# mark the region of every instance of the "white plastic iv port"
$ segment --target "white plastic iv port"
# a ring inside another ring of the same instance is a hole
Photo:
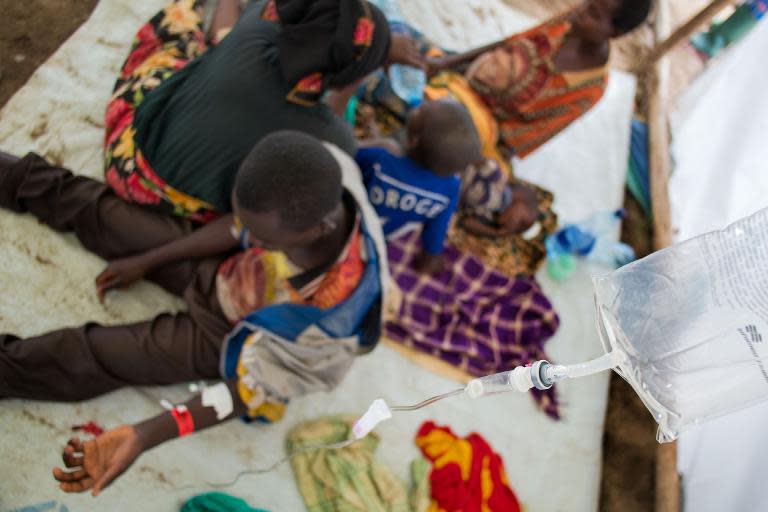
[[[352,432],[354,439],[361,439],[369,434],[377,425],[383,421],[390,419],[392,415],[391,411],[383,399],[375,399],[369,407],[368,411],[360,418],[355,423],[352,428]]]
[[[534,387],[531,376],[531,367],[525,366],[518,366],[512,370],[474,379],[468,383],[465,389],[466,393],[472,398],[476,398],[497,393],[512,391],[526,392]]]

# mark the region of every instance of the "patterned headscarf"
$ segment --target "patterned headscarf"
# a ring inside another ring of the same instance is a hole
[[[261,16],[265,19],[281,23],[282,29],[278,42],[282,74],[286,81],[294,86],[286,98],[290,101],[307,106],[314,105],[329,86],[338,87],[350,84],[381,66],[388,55],[391,39],[387,20],[380,10],[364,0],[270,0]]]

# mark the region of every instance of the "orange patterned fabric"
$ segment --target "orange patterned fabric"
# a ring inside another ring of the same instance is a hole
[[[361,235],[359,229],[355,229],[348,246],[345,257],[327,272],[316,290],[307,303],[323,309],[332,307],[346,300],[356,288],[362,277],[365,267],[361,252]]]
[[[458,438],[448,427],[440,427],[431,422],[425,422],[417,432],[416,443],[424,455],[434,465],[430,477],[432,503],[429,512],[520,512],[522,508],[515,494],[509,485],[501,458],[479,434],[472,433],[465,439]]]
[[[324,309],[328,309],[346,300],[357,287],[364,273],[365,265],[361,244],[360,222],[359,216],[347,244],[337,261],[328,271],[298,289],[292,286],[290,280],[303,272],[293,265],[283,253],[266,251],[259,248],[252,248],[239,252],[221,264],[217,276],[217,296],[223,312],[230,322],[234,323],[256,310],[272,304],[283,303],[291,303],[312,305]]]
[[[524,157],[549,140],[595,105],[603,95],[607,82],[606,68],[575,72],[561,72],[556,68],[554,61],[571,26],[570,22],[560,17],[509,38],[502,48],[509,54],[514,65],[512,85],[504,90],[495,90],[478,79],[470,78],[470,85],[491,111],[498,121],[500,142],[514,150],[518,156]]]

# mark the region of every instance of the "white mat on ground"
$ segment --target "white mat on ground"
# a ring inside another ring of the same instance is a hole
[[[143,456],[114,486],[95,501],[89,495],[66,495],[57,490],[49,471],[60,462],[59,449],[70,435],[69,426],[92,419],[110,428],[160,412],[159,397],[182,401],[187,395],[185,387],[127,389],[78,405],[5,401],[0,408],[0,458],[8,469],[0,480],[0,511],[54,500],[72,510],[174,511],[184,499],[207,489],[203,481],[224,482],[246,467],[266,467],[281,456],[286,431],[301,421],[334,412],[363,412],[372,399],[382,396],[392,403],[410,403],[455,387],[455,383],[425,372],[384,346],[359,360],[336,392],[293,400],[284,421],[273,426],[247,425],[237,422],[173,442]],[[607,374],[561,385],[563,421],[554,422],[537,410],[530,396],[510,394],[474,402],[460,396],[421,412],[400,415],[382,426],[380,458],[405,479],[408,460],[418,455],[412,439],[420,423],[429,418],[452,427],[462,436],[476,429],[504,456],[511,485],[532,511],[589,511],[597,509],[600,476],[601,442],[608,383]],[[91,18],[34,76],[0,114],[0,148],[20,154],[32,149],[52,157],[83,174],[101,177],[101,119],[114,77],[136,28],[164,3],[158,0],[101,2]],[[92,321],[115,323],[143,319],[180,304],[155,287],[146,283],[110,297],[104,307],[95,298],[93,280],[104,263],[84,251],[72,237],[55,234],[30,218],[0,213],[0,331],[29,335],[58,327]],[[519,173],[555,191],[557,209],[565,219],[581,219],[597,209],[620,207],[625,173],[634,82],[629,76],[614,72],[608,94],[597,108],[519,167]],[[406,2],[404,9],[429,34],[451,47],[484,42],[531,24],[498,2],[433,1]],[[600,350],[593,324],[591,288],[584,268],[566,284],[543,283],[562,318],[562,329],[547,347],[554,360],[572,362],[596,356]],[[301,501],[288,464],[268,475],[244,477],[236,486],[224,490],[247,499],[252,505],[273,510],[302,510]],[[176,489],[191,483],[195,488]]]
[[[765,49],[768,44],[768,22],[763,21],[740,43],[721,55],[680,100],[673,130],[673,154],[676,164],[670,187],[673,226],[678,230],[676,239],[682,241],[725,226],[768,206],[765,193],[768,188],[768,145],[765,140],[768,129],[768,70],[765,66]],[[680,435],[678,457],[679,470],[683,476],[684,511],[706,512],[724,510],[768,510],[768,495],[764,488],[764,476],[768,469],[768,402],[700,425]]]

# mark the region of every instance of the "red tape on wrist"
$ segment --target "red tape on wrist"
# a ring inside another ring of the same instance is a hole
[[[192,415],[186,407],[182,406],[177,406],[170,410],[171,414],[175,421],[178,427],[179,437],[185,436],[194,432],[194,421]]]

